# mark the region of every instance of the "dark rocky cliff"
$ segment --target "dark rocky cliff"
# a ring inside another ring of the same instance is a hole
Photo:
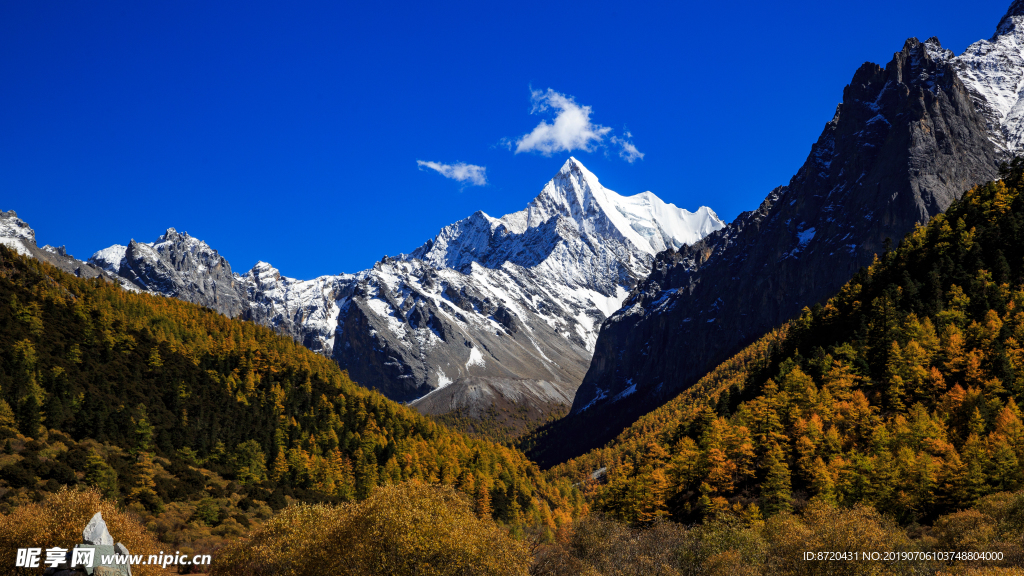
[[[589,370],[574,399],[572,413],[550,431],[533,452],[548,465],[604,443],[634,420],[696,382],[702,375],[763,333],[838,290],[861,267],[883,252],[888,238],[895,244],[918,224],[941,212],[972,185],[996,178],[999,155],[987,133],[987,125],[935,39],[923,43],[911,38],[886,67],[865,63],[844,90],[841,104],[789,185],[774,189],[756,211],[741,214],[732,224],[691,246],[659,253],[651,275],[633,291],[620,310],[603,324]]]
[[[133,240],[128,245],[116,274],[143,289],[210,307],[230,317],[239,316],[246,308],[241,287],[237,284],[228,261],[209,246],[185,233],[179,233],[173,228],[169,228],[154,245],[139,243]]]

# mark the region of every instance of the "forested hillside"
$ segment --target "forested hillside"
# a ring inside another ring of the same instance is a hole
[[[341,501],[365,499],[375,486],[413,479],[452,486],[473,500],[477,513],[514,527],[529,523],[554,529],[584,505],[574,489],[556,490],[520,452],[467,437],[355,384],[333,362],[266,328],[227,318],[207,308],[164,297],[130,293],[100,279],[82,280],[0,246],[0,461],[0,512],[33,500],[64,485],[93,485],[158,523],[170,513],[182,527],[188,519],[214,527],[235,518],[244,526],[257,517],[244,511],[279,509],[291,498],[306,501]]]
[[[813,497],[846,506],[866,503],[904,523],[929,523],[940,515],[969,507],[988,493],[1018,490],[1024,481],[1024,428],[1020,407],[1024,397],[1024,202],[1021,194],[1023,162],[1003,168],[1003,180],[978,187],[855,276],[834,298],[812,308],[735,356],[670,403],[642,418],[609,445],[553,469],[554,475],[578,480],[606,466],[606,483],[592,486],[594,506],[630,523],[643,524],[662,516],[688,522],[727,512],[756,517],[800,508]]]
[[[94,504],[101,494],[143,522],[147,545],[224,554],[214,571],[315,573],[326,565],[323,545],[347,551],[330,564],[368,573],[416,573],[423,566],[475,566],[479,573],[518,573],[549,574],[607,573],[728,574],[878,573],[881,564],[847,563],[842,566],[802,560],[803,552],[843,549],[953,554],[897,565],[892,573],[929,574],[977,565],[997,571],[1024,562],[1018,536],[1024,528],[1024,425],[1019,407],[1024,396],[1024,162],[1018,162],[998,181],[971,190],[945,214],[920,228],[848,283],[838,295],[763,337],[604,447],[543,474],[520,452],[460,434],[355,384],[330,361],[271,331],[182,301],[127,292],[101,280],[81,280],[0,247],[0,511],[4,516],[5,563],[19,541],[48,545],[46,516],[72,506],[77,523]],[[302,506],[274,515],[295,501],[349,504]],[[616,521],[595,517],[572,523],[593,508]],[[977,563],[976,552],[1001,554]],[[532,549],[520,538],[529,526]]]

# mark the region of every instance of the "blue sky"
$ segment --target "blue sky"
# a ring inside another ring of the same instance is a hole
[[[153,240],[169,225],[208,241],[241,273],[262,259],[288,275],[303,278],[367,268],[384,255],[411,251],[446,225],[479,209],[496,216],[525,207],[570,154],[561,148],[585,146],[572,152],[612,190],[626,195],[648,190],[686,209],[708,205],[727,221],[756,206],[772,187],[789,182],[840,100],[843,88],[863,61],[888,62],[907,37],[937,37],[957,54],[975,40],[991,36],[1009,1],[902,3],[866,0],[858,2],[625,3],[621,2],[408,3],[302,2],[0,2],[0,210],[14,209],[36,230],[39,243],[64,244],[81,259],[110,244]],[[623,141],[636,148],[624,159]],[[459,163],[485,168],[453,169]]]

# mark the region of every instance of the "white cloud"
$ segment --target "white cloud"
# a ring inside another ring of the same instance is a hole
[[[610,139],[612,143],[617,144],[621,147],[619,152],[619,156],[631,164],[638,159],[642,159],[646,155],[639,151],[636,147],[630,140],[632,138],[632,134],[628,130],[623,138],[621,138],[614,136]]]
[[[447,178],[453,179],[460,182],[465,182],[475,186],[482,186],[486,185],[486,167],[463,163],[449,164],[417,160],[417,163],[421,170],[425,167],[436,171]]]
[[[568,152],[575,150],[591,151],[594,146],[601,143],[604,136],[610,132],[611,128],[592,123],[590,119],[591,107],[578,105],[573,98],[554,91],[550,88],[546,91],[531,91],[533,106],[531,113],[538,113],[553,109],[555,113],[554,121],[550,123],[542,120],[530,133],[523,136],[516,141],[515,153],[526,152],[538,152],[545,155],[563,151]]]

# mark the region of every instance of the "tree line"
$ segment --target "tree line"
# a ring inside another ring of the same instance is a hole
[[[334,363],[265,327],[224,317],[213,310],[170,298],[134,293],[101,279],[81,279],[0,246],[0,446],[6,444],[7,457],[0,453],[0,480],[8,488],[0,497],[11,502],[67,484],[81,483],[98,487],[104,494],[158,515],[170,501],[195,501],[210,496],[209,476],[216,475],[231,482],[238,493],[283,505],[286,496],[308,502],[339,502],[365,499],[378,486],[413,480],[450,485],[471,499],[477,512],[511,526],[538,524],[553,530],[585,507],[580,494],[567,482],[556,488],[521,452],[452,431],[434,421],[353,383]]]

